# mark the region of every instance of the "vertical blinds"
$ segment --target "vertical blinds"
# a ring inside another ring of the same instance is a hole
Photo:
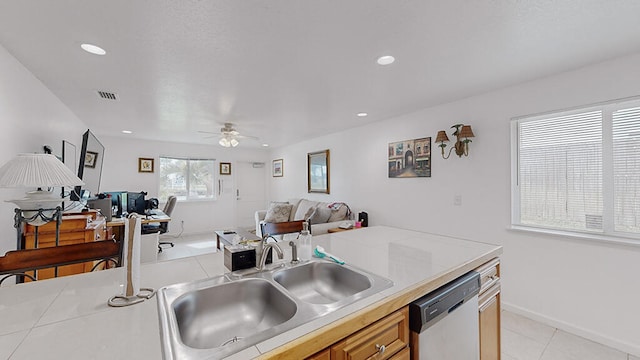
[[[612,134],[614,181],[614,225],[615,231],[636,233],[640,233],[640,196],[639,192],[640,186],[640,106],[614,111],[612,115]]]
[[[554,228],[585,231],[601,231],[603,211],[602,176],[602,111],[598,110],[561,116],[553,116],[546,118],[520,122],[519,127],[519,160],[518,177],[520,201],[520,223],[524,224]]]

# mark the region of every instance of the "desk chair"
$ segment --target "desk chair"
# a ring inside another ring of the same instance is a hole
[[[142,234],[151,234],[155,233],[164,234],[168,232],[168,226],[169,222],[162,222],[157,224],[153,223],[149,224],[144,224],[142,228]],[[170,217],[175,207],[177,200],[176,196],[171,195],[173,196],[169,196],[165,205],[163,211],[166,215]],[[158,246],[158,252],[162,252],[162,245],[169,245],[174,248],[175,243],[168,241],[159,241]]]
[[[0,257],[0,275],[7,275],[0,279],[0,284],[6,279],[12,276],[17,276],[20,278],[26,277],[36,282],[35,276],[30,274],[31,271],[73,264],[99,260],[101,261],[93,266],[92,272],[103,261],[112,261],[119,267],[122,251],[121,246],[122,242],[111,240],[104,240],[99,241],[45,248],[41,248],[9,251],[4,256]]]

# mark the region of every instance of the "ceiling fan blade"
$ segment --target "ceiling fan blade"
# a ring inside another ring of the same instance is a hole
[[[222,135],[221,133],[217,132],[202,131],[198,131],[196,132],[204,134],[217,135]]]

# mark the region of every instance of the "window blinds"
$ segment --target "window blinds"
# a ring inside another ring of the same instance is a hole
[[[530,225],[562,229],[585,231],[601,231],[603,211],[602,172],[602,125],[603,111],[597,110],[560,116],[554,116],[519,122],[518,145],[518,181],[520,201],[520,223]]]
[[[612,136],[614,180],[614,225],[615,231],[636,233],[640,233],[640,196],[639,192],[640,186],[640,106],[614,111],[612,115]]]

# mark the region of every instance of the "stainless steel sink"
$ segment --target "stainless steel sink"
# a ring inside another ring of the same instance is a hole
[[[164,287],[158,290],[158,307],[164,359],[220,359],[294,328],[392,286],[392,281],[347,265],[339,265],[325,260],[315,259],[310,262],[294,265],[287,264],[274,270],[254,273],[232,273],[217,277]]]
[[[248,279],[188,292],[175,300],[172,306],[181,339],[184,344],[191,347],[203,349],[219,347],[251,336],[283,323],[295,315],[297,307],[296,303],[290,298],[268,281],[263,279]]]
[[[313,262],[285,270],[280,270],[274,273],[273,279],[289,291],[291,295],[305,302],[316,304],[331,304],[349,297],[368,289],[372,286],[372,281],[366,276],[341,265],[335,263],[321,262]]]

